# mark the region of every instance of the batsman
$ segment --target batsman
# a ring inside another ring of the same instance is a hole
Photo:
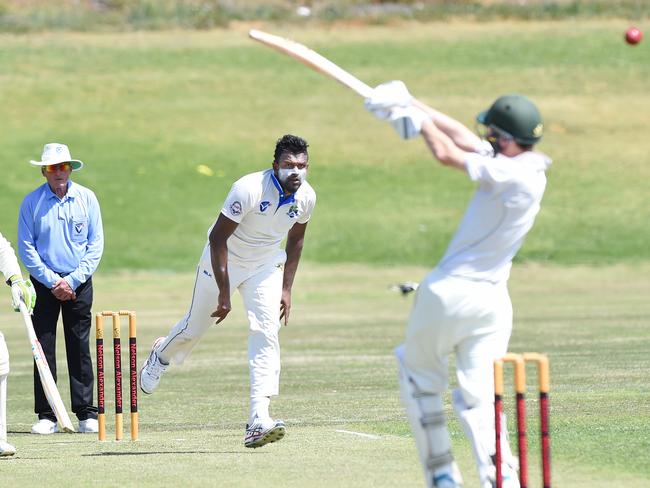
[[[15,311],[19,311],[19,304],[22,299],[31,314],[35,304],[36,294],[33,285],[29,280],[24,280],[15,253],[9,243],[0,232],[0,270],[7,282],[11,286],[12,304]],[[7,379],[9,372],[9,355],[3,334],[0,331],[0,457],[11,456],[16,453],[15,447],[7,442],[6,402],[7,396]]]
[[[453,407],[472,446],[477,465],[481,488],[496,487],[493,457],[495,453],[493,361],[506,353],[512,329],[513,313],[507,285],[513,259],[534,223],[546,185],[545,172],[551,163],[548,157],[534,149],[543,134],[542,120],[536,105],[524,96],[512,94],[502,96],[476,118],[481,128],[480,137],[456,120],[414,99],[401,81],[394,81],[377,86],[365,102],[365,107],[377,117],[392,124],[402,138],[407,139],[421,135],[432,154],[442,165],[463,172],[477,187],[457,230],[441,260],[419,285],[407,326],[405,342],[396,349],[401,396],[414,435],[428,488],[457,488],[462,486],[462,478],[453,456],[443,406],[443,395],[448,387],[448,358],[455,354],[457,387],[452,393]],[[505,436],[501,441],[503,456],[503,488],[520,488],[515,461]]]

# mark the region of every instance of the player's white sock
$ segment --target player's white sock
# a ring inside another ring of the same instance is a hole
[[[160,363],[164,365],[169,365],[173,356],[173,348],[171,344],[165,344],[169,338],[165,337],[160,343],[156,347],[156,354]]]
[[[270,397],[264,396],[255,396],[250,398],[250,403],[249,424],[252,424],[255,418],[266,419],[270,418],[269,410],[270,402]]]

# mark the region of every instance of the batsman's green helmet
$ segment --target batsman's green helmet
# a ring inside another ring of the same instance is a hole
[[[542,138],[543,132],[543,123],[539,112],[534,103],[524,96],[515,94],[510,94],[499,97],[489,109],[478,114],[476,118],[478,122],[487,126],[492,126],[502,130],[513,136],[514,140],[518,143],[524,145],[531,145],[536,143]]]

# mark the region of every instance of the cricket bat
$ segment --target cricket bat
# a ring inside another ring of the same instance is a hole
[[[47,362],[40,343],[37,338],[29,312],[25,303],[21,300],[19,304],[20,311],[26,328],[28,337],[31,347],[34,360],[38,370],[42,386],[47,399],[55,415],[62,430],[71,433],[76,432],[67,412]]]
[[[373,88],[363,82],[328,59],[307,47],[294,41],[254,29],[249,31],[250,38],[289,56],[290,56],[309,67],[333,79],[351,89],[365,99],[371,96]]]

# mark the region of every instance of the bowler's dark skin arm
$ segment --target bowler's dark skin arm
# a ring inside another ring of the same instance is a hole
[[[217,318],[216,325],[224,320],[231,310],[230,291],[230,286],[228,274],[228,255],[227,240],[233,234],[237,227],[238,223],[220,214],[216,222],[209,235],[209,241],[212,267],[215,280],[219,289],[218,304],[217,308],[210,316]]]
[[[280,320],[284,319],[284,325],[287,326],[291,307],[291,291],[304,243],[304,239],[307,223],[302,224],[296,223],[288,233],[285,250],[287,255],[284,271],[281,304],[281,311]]]

